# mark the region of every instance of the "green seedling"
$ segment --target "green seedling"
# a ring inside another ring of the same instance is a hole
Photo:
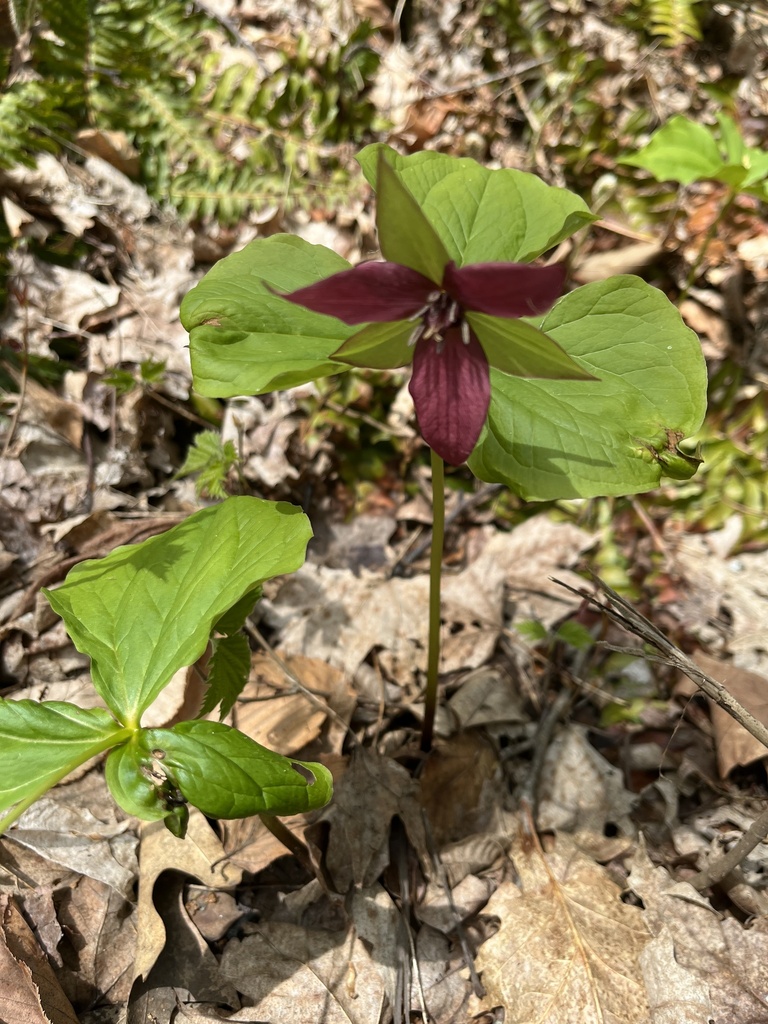
[[[247,680],[251,654],[240,630],[258,598],[263,581],[300,567],[311,532],[307,519],[296,506],[238,496],[201,511],[166,532],[141,543],[120,547],[101,559],[85,561],[74,567],[58,589],[43,592],[63,621],[77,649],[90,657],[93,685],[106,707],[83,709],[70,703],[0,700],[0,834],[52,786],[90,758],[108,751],[105,780],[122,809],[145,820],[163,820],[175,835],[184,836],[189,803],[214,818],[291,814],[325,805],[332,793],[331,774],[320,764],[303,762],[272,752],[223,722],[194,719],[166,728],[143,728],[140,719],[177,671],[196,662],[211,644],[214,649],[202,716],[219,707],[223,719]]]
[[[686,186],[698,181],[713,180],[726,186],[727,192],[717,217],[709,229],[692,266],[684,289],[687,293],[705,256],[708,247],[735,200],[741,193],[768,202],[768,151],[748,146],[734,120],[722,111],[717,117],[718,131],[680,115],[673,118],[653,134],[647,145],[634,154],[622,158],[621,163],[647,170],[659,181],[676,181]]]
[[[331,250],[285,234],[257,240],[218,263],[184,299],[181,317],[190,334],[194,385],[205,396],[228,397],[290,387],[356,367],[391,368],[414,362],[410,387],[422,434],[432,450],[433,526],[430,578],[430,632],[422,747],[431,746],[439,670],[440,585],[444,527],[444,461],[454,465],[464,461],[480,480],[503,483],[529,501],[630,494],[654,488],[671,468],[674,479],[695,474],[699,459],[680,455],[680,442],[700,426],[706,406],[706,372],[699,343],[666,296],[635,276],[621,276],[564,293],[564,268],[534,262],[594,219],[580,198],[515,169],[489,170],[474,162],[428,151],[403,158],[386,146],[374,144],[359,154],[363,172],[377,193],[377,224],[384,263],[370,262],[354,268]]]

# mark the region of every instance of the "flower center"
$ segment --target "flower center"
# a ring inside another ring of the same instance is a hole
[[[409,319],[419,320],[408,341],[408,346],[413,346],[421,339],[435,341],[438,355],[442,350],[445,339],[445,333],[451,328],[460,328],[463,343],[468,346],[470,339],[470,330],[460,305],[447,292],[436,290],[427,296],[427,304]]]

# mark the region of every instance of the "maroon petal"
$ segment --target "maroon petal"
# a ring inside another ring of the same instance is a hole
[[[538,315],[547,311],[562,293],[566,272],[564,264],[555,264],[545,267],[514,263],[479,263],[457,268],[452,261],[444,269],[443,286],[465,309],[503,318],[512,318]]]
[[[274,293],[287,300],[319,313],[333,316],[349,324],[392,321],[406,319],[414,315],[426,304],[428,295],[436,290],[435,283],[414,270],[391,262],[368,262],[338,273],[311,285],[286,294]]]
[[[490,400],[489,366],[481,345],[472,332],[468,345],[464,344],[459,328],[451,328],[446,333],[440,353],[434,340],[419,339],[415,349],[413,368],[409,389],[414,401],[420,432],[429,446],[450,465],[459,465],[465,461],[473,450],[486,418]]]

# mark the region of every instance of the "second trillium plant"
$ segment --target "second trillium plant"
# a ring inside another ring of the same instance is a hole
[[[657,486],[663,473],[678,478],[694,473],[699,460],[679,449],[680,442],[699,428],[706,407],[706,372],[699,342],[663,294],[635,276],[620,276],[562,293],[565,282],[562,267],[532,263],[594,219],[581,199],[566,190],[549,187],[535,176],[510,169],[489,170],[472,161],[429,152],[403,157],[381,144],[360,153],[360,166],[377,193],[377,227],[384,260],[353,267],[332,251],[284,234],[257,241],[218,263],[182,303],[182,319],[189,333],[195,388],[205,396],[228,397],[295,386],[351,368],[393,368],[414,362],[410,386],[421,432],[431,449],[434,509],[428,666],[423,746],[429,746],[436,701],[439,658],[439,590],[443,533],[443,461],[457,466],[465,460],[479,479],[503,483],[529,501],[637,493]]]

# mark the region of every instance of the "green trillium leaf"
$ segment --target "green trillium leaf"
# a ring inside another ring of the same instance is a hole
[[[129,734],[105,709],[83,709],[65,702],[38,702],[30,700],[0,700],[0,833],[41,795],[88,759],[124,741]],[[10,812],[3,817],[1,812]]]
[[[225,613],[265,580],[300,567],[311,532],[307,518],[296,506],[237,496],[196,513],[163,534],[134,545],[119,547],[102,559],[85,561],[74,567],[58,589],[45,592],[54,610],[61,615],[77,649],[91,657],[93,685],[118,719],[128,726],[137,727],[141,715],[178,669],[191,664],[204,653],[213,627]]]
[[[143,729],[138,731],[130,743],[109,755],[107,778],[114,796],[125,809],[139,817],[151,820],[166,817],[179,798],[199,808],[204,814],[218,818],[235,818],[259,814],[288,815],[324,806],[332,796],[332,778],[325,766],[280,755],[260,745],[239,731],[221,723],[195,720],[179,723],[171,729]]]
[[[391,322],[371,324],[359,330],[338,349],[333,354],[334,359],[353,365],[377,369],[388,369],[400,367],[410,362],[413,357],[413,349],[407,344],[416,324],[410,321],[394,321]]]
[[[444,268],[450,259],[440,239],[421,209],[390,165],[384,152],[380,150],[377,177],[377,208],[376,219],[381,251],[386,260],[411,268],[429,278],[439,286],[442,281]]]
[[[286,293],[311,284],[337,272],[350,269],[350,264],[325,246],[312,245],[294,236],[278,235],[256,240],[242,250],[219,261],[186,296],[181,307],[181,321],[190,335],[190,355],[196,391],[204,395],[220,397],[256,394],[295,386],[348,369],[331,360],[330,355],[356,329],[334,318],[316,313],[281,299],[268,289]]]
[[[482,480],[505,483],[526,499],[542,500],[636,493],[656,487],[670,462],[667,438],[680,440],[698,430],[706,406],[706,370],[699,341],[664,295],[637,277],[622,276],[584,286],[561,299],[541,321],[541,328],[582,366],[595,375],[596,381],[522,379],[491,369],[491,402],[486,426],[469,460],[470,469]],[[660,458],[650,457],[648,443],[662,454]]]
[[[466,317],[482,346],[490,365],[503,373],[526,377],[584,380],[595,380],[593,374],[580,366],[546,333],[521,319],[504,319],[474,312],[467,312]]]
[[[448,253],[458,266],[480,262],[529,262],[595,219],[581,198],[568,191],[548,186],[534,175],[510,169],[490,170],[467,158],[460,159],[428,151],[403,157],[382,143],[365,148],[357,158],[365,175],[375,189],[381,154],[422,210],[422,215],[430,222]]]

